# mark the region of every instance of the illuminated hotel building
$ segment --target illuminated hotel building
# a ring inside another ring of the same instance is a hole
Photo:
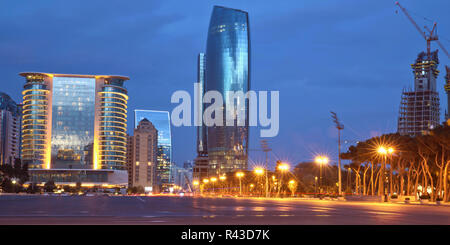
[[[171,169],[172,169],[172,151],[171,136],[170,117],[168,111],[144,110],[135,110],[135,128],[137,128],[139,123],[143,120],[146,119],[152,123],[158,132],[157,164],[156,169],[156,175],[157,183],[160,187],[160,191],[167,191],[172,185],[173,187],[174,180]]]
[[[127,103],[128,99],[127,91],[123,86],[124,81],[129,80],[129,77],[102,75],[81,75],[26,72],[19,74],[27,79],[23,89],[22,161],[29,164],[31,178],[31,182],[41,183],[51,179],[60,184],[78,182],[95,184],[127,184],[126,161],[126,151]]]

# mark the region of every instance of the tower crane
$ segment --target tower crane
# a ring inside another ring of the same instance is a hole
[[[414,20],[409,14],[407,10],[397,1],[395,4],[399,7],[409,20],[419,32],[424,39],[426,40],[427,44],[427,56],[430,57],[430,49],[431,41],[436,41],[436,42],[444,53],[450,58],[450,56],[448,52],[439,41],[437,36],[436,29],[437,24],[435,21],[431,30],[426,26],[424,28],[428,31],[428,35],[420,28]]]

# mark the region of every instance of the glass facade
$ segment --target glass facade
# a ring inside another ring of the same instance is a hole
[[[199,116],[200,116],[199,120],[202,121],[203,119],[203,113],[202,113],[204,109],[202,101],[203,101],[203,96],[205,89],[205,82],[206,62],[206,58],[204,53],[200,53],[198,56],[198,75],[197,73],[198,78],[196,79],[198,79],[197,83],[199,83],[199,90],[198,92],[200,99],[198,106],[198,111],[201,112]],[[197,129],[197,152],[199,156],[203,156],[207,154],[207,135],[206,126],[202,124],[202,126],[198,126]]]
[[[50,173],[41,178],[57,178],[72,175],[65,180],[77,178],[77,170],[101,171],[126,172],[126,153],[127,103],[128,99],[127,90],[122,85],[129,77],[117,76],[60,74],[25,72],[19,74],[26,78],[23,93],[22,159],[34,170],[31,174]],[[104,182],[105,178],[103,178],[97,182]]]
[[[206,92],[213,90],[221,92],[224,99],[223,121],[223,125],[225,125],[226,116],[225,115],[227,109],[236,111],[236,108],[230,108],[230,102],[225,99],[228,92],[232,92],[241,91],[245,94],[250,88],[250,43],[248,13],[240,10],[233,9],[217,6],[215,6],[213,10],[208,31],[206,58]],[[234,104],[239,106],[239,103],[245,103],[246,126],[219,126],[208,127],[207,132],[207,145],[210,169],[213,172],[218,173],[232,171],[236,169],[247,169],[248,137],[248,101],[238,101]]]
[[[53,79],[52,100],[52,120],[51,153],[51,164],[52,168],[84,168],[85,166],[92,165],[92,154],[94,138],[95,104],[95,78],[63,77],[56,77]]]
[[[164,185],[173,183],[171,172],[172,149],[171,136],[170,117],[168,111],[142,110],[135,110],[135,129],[141,120],[146,119],[150,121],[155,127],[158,131],[158,140],[157,161],[157,165],[156,172],[158,183]]]

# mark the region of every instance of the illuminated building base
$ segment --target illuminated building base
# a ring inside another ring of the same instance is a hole
[[[126,170],[111,170],[101,169],[97,170],[89,169],[29,169],[30,179],[29,183],[44,184],[50,180],[54,181],[56,185],[71,185],[75,186],[80,181],[83,187],[105,187],[109,188],[114,187],[128,187],[128,176]]]

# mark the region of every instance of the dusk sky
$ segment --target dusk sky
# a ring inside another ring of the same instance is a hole
[[[24,71],[76,74],[112,74],[129,76],[131,80],[126,83],[130,98],[128,112],[128,132],[132,131],[134,109],[172,110],[177,104],[170,104],[170,96],[177,90],[193,91],[193,84],[197,78],[197,54],[206,51],[207,30],[213,6],[217,5],[244,10],[249,12],[251,45],[251,90],[280,90],[280,131],[277,137],[267,139],[273,150],[270,162],[280,159],[294,164],[313,159],[315,153],[327,153],[334,162],[337,158],[337,132],[330,117],[330,110],[336,111],[345,126],[342,138],[349,141],[346,146],[369,137],[397,131],[397,117],[402,89],[413,87],[413,74],[410,66],[415,60],[419,52],[426,50],[426,42],[392,0],[368,1],[319,1],[315,0],[295,1],[216,1],[210,0],[192,1],[116,1],[112,0],[68,1],[14,1],[0,0],[0,71],[2,75],[0,91],[7,93],[17,102],[21,102],[21,91],[25,80],[17,74]],[[409,11],[420,27],[433,24],[424,17],[438,22],[438,32],[441,43],[450,51],[450,1],[402,0],[401,4]],[[195,158],[195,127],[172,127],[174,161],[179,165]],[[442,121],[447,99],[443,89],[445,68],[450,62],[443,52],[439,52],[439,75],[437,84],[440,96]],[[260,149],[259,128],[250,128],[250,149]],[[264,161],[263,153],[250,150],[249,167]],[[439,48],[434,42],[431,49]]]

